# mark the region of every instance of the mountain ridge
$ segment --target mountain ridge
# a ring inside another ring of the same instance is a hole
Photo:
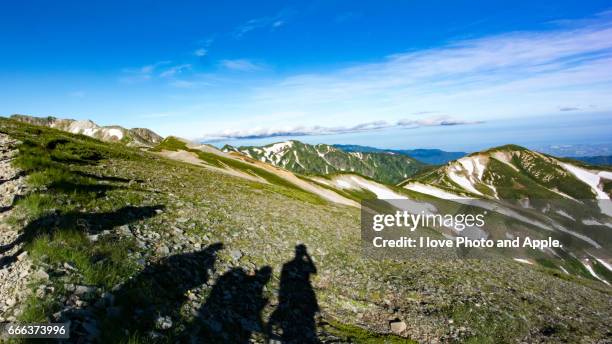
[[[403,181],[399,185],[405,187],[411,183],[418,182],[456,192],[460,195],[485,196],[496,198],[514,199],[524,196],[537,196],[543,199],[569,196],[576,199],[592,199],[598,196],[610,198],[602,191],[606,186],[598,187],[587,181],[582,170],[586,167],[581,164],[574,165],[562,159],[536,152],[517,145],[509,144],[469,154],[465,157],[448,163],[436,169]],[[610,176],[608,171],[597,171],[591,178],[597,179],[596,184],[607,184]],[[585,168],[596,169],[589,166]]]
[[[40,117],[18,114],[10,115],[11,119],[31,124],[44,126],[65,131],[76,134],[81,134],[102,140],[108,142],[120,142],[129,146],[146,147],[152,147],[161,142],[163,138],[151,130],[146,128],[135,128],[127,129],[117,125],[105,126],[101,126],[90,120],[61,119],[52,116],[44,117]]]
[[[256,324],[273,324],[280,305],[288,297],[303,304],[301,295],[285,294],[286,277],[296,264],[307,262],[310,266],[300,279],[312,294],[310,308],[321,311],[310,327],[295,324],[299,334],[310,329],[322,343],[353,342],[413,343],[411,341],[448,343],[582,342],[605,341],[609,334],[612,288],[586,271],[590,269],[603,280],[612,280],[605,264],[594,258],[585,264],[564,255],[561,268],[538,256],[524,260],[407,259],[403,261],[367,259],[362,254],[359,209],[324,201],[253,168],[261,166],[284,170],[265,163],[239,165],[206,146],[202,147],[171,138],[156,149],[144,150],[96,140],[80,135],[0,118],[0,152],[11,158],[0,160],[1,189],[20,180],[28,184],[22,195],[14,193],[12,200],[1,199],[12,220],[0,223],[1,262],[10,268],[0,269],[1,320],[24,323],[47,322],[70,322],[71,338],[67,342],[137,342],[164,341],[197,342],[201,333],[189,329],[210,324],[202,314],[233,321],[227,328],[251,329],[253,342],[267,343],[267,332]],[[381,185],[348,173],[323,176],[297,176],[315,179],[333,189],[341,187],[346,196],[387,198],[389,190],[411,202],[422,201],[414,191]],[[162,151],[194,153],[198,163],[186,163],[161,156]],[[218,170],[227,167],[264,178],[266,182],[239,177]],[[227,331],[226,342],[239,342],[241,331]],[[232,159],[249,161],[245,155],[231,153]],[[607,229],[598,225],[596,234],[605,235]],[[505,227],[509,218],[495,215]],[[3,166],[10,164],[20,171],[7,171]],[[355,189],[366,186],[370,194]],[[531,232],[543,234],[537,227]]]
[[[272,164],[301,174],[326,175],[338,172],[354,172],[387,184],[394,184],[421,170],[425,165],[408,156],[387,152],[366,153],[358,152],[346,152],[331,145],[323,144],[311,145],[295,140],[288,140],[259,147],[251,146],[234,147],[227,144],[221,149],[225,152],[234,151],[245,155],[253,159]]]

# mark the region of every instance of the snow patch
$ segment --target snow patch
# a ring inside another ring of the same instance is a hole
[[[451,180],[463,188],[463,189],[475,194],[483,196],[482,195],[482,193],[475,189],[473,185],[468,178],[462,175],[460,175],[454,171],[449,171],[448,175]]]
[[[382,199],[407,199],[407,197],[400,195],[381,185],[377,183],[366,180],[362,178],[359,178],[355,176],[351,176],[351,180],[361,187],[370,191],[376,194],[377,198]]]
[[[589,237],[580,233],[567,229],[564,227],[554,222],[553,223],[554,228],[560,231],[564,232],[582,240],[588,243],[594,247],[599,249],[600,247],[601,249],[601,245]]]
[[[93,122],[88,120],[80,120],[70,123],[70,124],[67,131],[71,133],[78,134],[83,134],[88,136],[92,136],[96,129],[100,129],[98,128],[100,127]],[[90,133],[92,134],[87,134]]]
[[[363,154],[360,152],[350,152],[349,154],[354,156],[361,160],[363,160]]]
[[[583,218],[582,223],[589,226],[606,226],[612,228],[612,224],[608,223],[602,223],[594,219],[584,219]]]
[[[530,261],[526,259],[517,258],[513,258],[515,261],[526,264],[532,265],[534,264]]]
[[[296,160],[296,163],[303,168],[305,168],[301,163],[299,159],[298,155],[296,151],[293,151],[294,156]]]
[[[585,259],[582,263],[592,276],[601,281],[607,285],[610,285],[610,283],[596,274],[594,270],[590,264],[588,259]]]
[[[601,178],[609,180],[612,180],[612,172],[606,171],[600,171],[598,174]]]
[[[354,187],[349,183],[343,180],[337,180],[336,182],[338,186],[344,189],[349,189]]]
[[[109,137],[115,137],[119,140],[121,140],[123,137],[123,133],[120,129],[112,128],[111,128],[106,131]]]
[[[411,183],[403,187],[406,189],[428,195],[447,200],[454,200],[463,198],[466,199],[470,199],[465,197],[459,196],[443,190],[432,186],[419,183]]]
[[[612,202],[609,201],[610,197],[600,188],[601,178],[608,179],[612,173],[604,171],[596,172],[590,171],[570,164],[564,163],[560,163],[564,168],[571,173],[577,178],[586,184],[590,186],[595,193],[598,200],[603,200],[598,202],[600,210],[605,214],[612,217]]]
[[[88,136],[93,137],[98,130],[97,128],[88,128],[83,130],[82,134]]]
[[[486,168],[486,164],[485,157],[479,156],[468,156],[457,160],[469,174],[471,176],[475,176],[478,180],[482,180],[482,177]]]
[[[285,148],[292,147],[293,143],[292,141],[288,141],[284,142],[276,143],[268,147],[264,147],[263,150],[264,150],[264,154],[268,155],[275,154],[279,152],[284,150]]]
[[[417,183],[414,183],[404,186],[404,188],[443,199],[449,200],[468,205],[470,205],[493,211],[498,213],[535,226],[550,231],[555,230],[545,224],[522,215],[515,211],[501,206],[493,202],[465,197],[461,197],[434,187]],[[587,236],[567,229],[557,223],[553,223],[554,228],[560,231],[567,233],[580,239],[588,243],[597,248],[602,246]]]
[[[612,272],[612,266],[609,264],[604,260],[600,258],[596,258],[595,256],[595,259],[607,269]]]
[[[570,215],[564,211],[562,210],[556,210],[556,213],[570,219],[575,221],[575,219]],[[584,224],[584,221],[583,222]]]
[[[511,153],[499,151],[497,151],[492,154],[492,157],[501,162],[507,165],[513,169],[518,172],[519,170],[518,168],[511,163],[512,155]]]
[[[608,195],[599,188],[601,177],[599,174],[570,164],[564,163],[560,163],[564,168],[571,173],[577,178],[586,184],[590,186],[592,190],[596,193],[598,199],[610,199]]]
[[[319,157],[323,159],[328,165],[333,166],[326,158],[325,155],[326,154],[321,152],[317,149],[319,148],[315,148],[316,151]],[[326,164],[326,173],[328,173],[328,167]],[[329,148],[328,151],[329,153]]]

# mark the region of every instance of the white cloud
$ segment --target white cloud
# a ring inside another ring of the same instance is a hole
[[[581,109],[577,107],[561,107],[560,106],[559,111],[563,112],[580,111]]]
[[[191,108],[184,110],[196,119],[201,119],[203,113],[215,113],[200,122],[191,122],[183,126],[172,124],[181,134],[193,137],[201,136],[204,127],[213,135],[244,136],[323,133],[339,128],[336,133],[349,132],[360,125],[383,120],[394,125],[401,122],[409,127],[426,125],[419,117],[449,113],[466,122],[491,121],[498,119],[511,119],[519,121],[523,117],[546,115],[557,116],[579,116],[583,113],[612,111],[612,26],[611,15],[605,18],[551,27],[544,31],[520,32],[456,41],[436,48],[397,53],[369,63],[354,63],[351,67],[278,77],[273,74],[249,77],[244,73],[216,73],[205,80],[216,84],[210,93],[184,92],[193,95]],[[247,59],[220,60],[220,66],[232,71],[269,70]],[[192,84],[171,79],[176,87],[190,88]],[[226,133],[225,128],[236,129]]]
[[[414,128],[428,126],[444,126],[472,124],[478,124],[478,122],[459,120],[448,117],[432,117],[434,118],[414,119],[405,119],[392,123],[384,121],[376,121],[361,123],[356,125],[348,126],[324,127],[326,126],[296,126],[284,128],[255,128],[240,130],[228,130],[204,135],[203,140],[210,141],[228,139],[242,139],[263,138],[283,136],[302,136],[323,135],[342,134],[371,131],[392,128]]]
[[[220,61],[220,65],[228,69],[238,71],[256,71],[264,69],[262,65],[257,64],[247,59],[227,59]]]
[[[189,64],[183,64],[179,65],[173,66],[160,73],[160,77],[164,77],[165,78],[169,77],[173,77],[183,72],[191,69],[193,65]]]
[[[288,20],[294,13],[293,11],[285,9],[273,16],[269,16],[256,18],[249,20],[241,25],[235,28],[232,35],[235,39],[239,39],[243,38],[246,34],[252,31],[263,28],[269,28],[273,30],[282,26],[286,24]]]
[[[154,73],[161,67],[167,65],[171,63],[171,61],[163,60],[165,61],[159,61],[155,63],[147,65],[137,68],[127,68],[123,70],[124,76],[120,78],[121,82],[129,83],[133,83],[152,79]]]
[[[519,32],[454,42],[438,48],[394,54],[378,62],[360,64],[330,72],[294,75],[275,82],[255,87],[250,98],[245,100],[245,107],[259,112],[297,110],[311,114],[312,118],[326,121],[333,117],[337,122],[366,121],[372,117],[395,120],[431,107],[443,113],[452,113],[465,118],[477,120],[551,113],[558,113],[561,101],[579,109],[590,109],[586,104],[595,104],[601,110],[612,109],[612,43],[612,23],[600,22],[580,27],[565,27],[539,32]]]
[[[136,70],[130,69],[127,70],[128,72],[144,74],[150,74],[160,67],[171,63],[171,61],[165,60],[163,61],[159,61],[152,64],[147,65],[143,66]]]
[[[200,57],[206,56],[208,53],[207,49],[201,48],[198,49],[194,51],[194,55]]]
[[[209,86],[213,85],[210,81],[200,80],[203,78],[196,78],[198,77],[188,80],[184,80],[176,79],[178,80],[173,80],[168,84],[171,86],[177,88],[187,89],[194,88],[202,86]]]

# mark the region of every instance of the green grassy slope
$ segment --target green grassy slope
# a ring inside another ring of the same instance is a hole
[[[292,140],[291,145],[271,155],[266,154],[265,150],[271,148],[274,144],[261,147],[240,147],[236,148],[227,146],[223,150],[236,150],[256,159],[302,174],[319,175],[324,175],[342,172],[355,173],[369,177],[377,181],[389,184],[395,184],[421,170],[425,165],[405,155],[382,152],[352,153],[343,151],[333,146],[324,144],[312,145]]]
[[[246,173],[261,177],[272,185],[279,186],[282,188],[276,188],[276,191],[285,195],[309,202],[321,204],[326,202],[316,195],[307,192],[288,181],[272,173],[265,170],[246,163],[219,155],[187,147],[186,143],[174,137],[168,137],[151,150],[154,151],[160,151],[164,150],[173,151],[184,150],[196,154],[200,160],[209,165],[221,168],[229,167]],[[258,187],[259,183],[253,183],[253,187]]]
[[[474,186],[478,191],[485,195],[497,197],[501,199],[520,199],[526,197],[533,199],[564,199],[560,192],[577,199],[593,199],[595,195],[589,186],[579,180],[559,165],[560,160],[527,149],[516,145],[506,145],[479,152],[473,153],[468,156],[488,156],[488,163],[481,180],[477,181]],[[459,166],[459,162],[452,162],[433,170],[429,170],[403,181],[399,185],[405,185],[412,182],[419,182],[435,186],[447,191],[462,194],[468,193],[448,177],[448,170],[453,166]],[[510,156],[510,161],[504,162],[495,157],[495,153],[502,153]],[[496,196],[489,186],[494,187],[497,192]]]

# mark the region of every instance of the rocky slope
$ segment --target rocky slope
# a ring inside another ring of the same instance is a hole
[[[17,238],[19,234],[15,227],[11,226],[8,220],[12,215],[14,202],[27,192],[25,177],[19,169],[12,166],[12,162],[18,153],[17,146],[21,143],[0,132],[0,249],[3,254],[0,263],[3,267],[10,263],[10,267],[0,269],[0,278],[3,282],[0,286],[0,321],[10,321],[14,322],[19,314],[17,307],[19,303],[25,301],[32,291],[27,287],[33,278],[43,278],[47,277],[43,270],[36,272],[32,270],[31,262],[26,252],[21,251],[21,247],[12,247],[7,250],[7,246]]]
[[[612,289],[600,282],[509,260],[377,260],[361,257],[360,214],[356,208],[333,203],[283,183],[251,180],[200,165],[167,159],[156,152],[148,152],[0,118],[0,132],[21,143],[11,165],[25,173],[29,190],[14,204],[9,223],[19,234],[3,247],[1,274],[16,267],[15,247],[25,252],[32,265],[28,271],[46,273],[29,287],[29,295],[2,314],[5,319],[14,316],[22,323],[71,321],[71,342],[197,342],[205,338],[218,342],[265,342],[268,337],[298,342],[316,337],[324,343],[374,342],[473,343],[595,343],[608,341],[612,311]],[[366,180],[332,176],[318,179],[321,184],[362,185]],[[208,155],[197,156],[211,164],[217,164]],[[14,281],[1,279],[2,288]],[[377,192],[373,182],[366,189]]]
[[[232,151],[239,152],[253,159],[284,168],[291,171],[303,174],[326,175],[336,173],[356,173],[384,183],[394,184],[414,174],[423,168],[423,164],[407,156],[388,152],[376,153],[346,152],[333,146],[324,144],[312,145],[293,140],[260,147],[234,147],[226,145],[222,150],[228,152]]]
[[[23,115],[11,115],[12,119],[31,124],[49,127],[65,131],[76,134],[81,134],[109,142],[122,142],[129,146],[144,147],[151,147],[156,145],[161,142],[163,138],[151,130],[143,128],[136,128],[128,129],[118,126],[100,126],[89,120],[60,119],[53,117],[38,117]]]

